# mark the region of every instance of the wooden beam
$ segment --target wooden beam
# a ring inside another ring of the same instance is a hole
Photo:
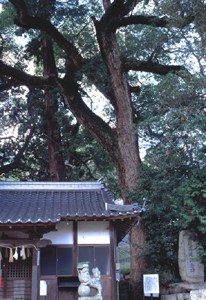
[[[115,255],[115,242],[114,223],[110,221],[110,274],[112,282],[111,291],[111,299],[117,299],[116,294],[116,272]]]
[[[40,284],[39,277],[39,266],[37,264],[37,255],[38,251],[35,249],[33,249],[32,267],[32,294],[31,298],[32,300],[36,300],[38,299],[39,291],[39,282]]]
[[[46,239],[40,240],[21,239],[0,239],[0,247],[8,247],[12,248],[24,246],[28,248],[31,247],[33,247],[37,249],[40,248],[45,247],[52,244],[51,240]]]
[[[75,276],[79,275],[77,274],[77,270],[78,254],[78,247],[77,242],[78,226],[77,228],[78,224],[77,222],[73,222],[73,258],[72,256],[73,264],[73,275]]]

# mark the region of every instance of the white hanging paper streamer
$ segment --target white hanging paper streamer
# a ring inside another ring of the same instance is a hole
[[[18,259],[18,253],[17,248],[16,246],[15,253],[13,256],[17,261]]]

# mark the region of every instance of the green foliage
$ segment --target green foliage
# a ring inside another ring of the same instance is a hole
[[[9,138],[0,140],[0,164],[3,165],[14,162],[16,156],[23,146],[29,133],[31,128],[35,128],[34,134],[31,138],[24,154],[21,158],[18,168],[9,172],[0,175],[0,180],[22,180],[45,181],[50,180],[49,169],[47,141],[45,117],[45,110],[44,97],[43,93],[37,90],[31,90],[21,98],[18,97],[20,90],[12,90],[11,96],[2,98],[2,106],[0,112],[2,121],[0,131]],[[61,134],[61,148],[65,162],[66,174],[66,179],[70,181],[82,181],[97,180],[104,176],[104,182],[107,187],[110,188],[114,198],[120,198],[121,193],[119,187],[116,173],[110,157],[106,152],[87,130],[75,123],[74,117],[59,103],[59,110],[54,117],[59,123]],[[10,135],[10,128],[16,128],[15,132]],[[21,93],[23,96],[23,89]]]
[[[173,200],[177,200],[178,195],[176,187],[181,177],[180,172],[176,171],[174,174],[170,168],[165,169],[167,162],[162,162],[163,157],[158,156],[158,161],[155,165],[149,166],[145,163],[142,166],[139,183],[132,200],[138,202],[143,198],[147,198],[146,210],[142,216],[145,225],[147,229],[147,234],[146,238],[147,242],[145,255],[147,260],[150,271],[158,270],[159,274],[167,273],[170,278],[178,278],[177,253],[177,249],[179,228],[173,225],[179,216],[178,210],[172,209]],[[134,247],[142,247],[139,245],[134,243]],[[179,204],[181,206],[180,201]]]
[[[142,202],[143,197],[147,199],[146,210],[142,216],[144,223],[147,228],[147,251],[145,255],[149,266],[148,272],[156,272],[160,274],[161,282],[166,284],[179,278],[177,260],[179,231],[183,229],[189,229],[198,233],[199,239],[201,241],[200,252],[202,261],[205,262],[206,253],[205,232],[205,190],[206,186],[205,177],[205,149],[202,142],[205,135],[203,130],[195,128],[193,124],[198,124],[197,119],[200,123],[204,117],[201,113],[198,119],[198,109],[194,115],[190,114],[190,117],[184,126],[177,122],[175,115],[185,116],[183,112],[179,108],[173,110],[173,115],[165,114],[164,124],[162,119],[157,127],[152,123],[152,135],[154,142],[148,150],[139,175],[138,185],[133,196],[131,201]],[[144,137],[146,141],[150,130],[144,130]],[[158,123],[158,118],[156,118],[156,126]],[[133,245],[137,247],[140,245]]]
[[[121,265],[120,268],[120,273],[123,274],[129,274],[130,272],[130,265]]]
[[[183,200],[183,205],[180,209],[180,219],[176,223],[177,226],[180,226],[191,230],[197,232],[200,237],[203,238],[204,243],[204,237],[206,233],[206,227],[205,229],[206,219],[205,215],[206,211],[206,180],[205,182],[206,174],[206,167],[199,169],[200,168],[192,169],[180,186],[179,191],[182,196]],[[206,246],[205,242],[203,246]]]
[[[177,261],[178,249],[178,239],[180,230],[187,229],[194,231],[198,234],[201,243],[200,248],[201,260],[205,263],[206,252],[205,233],[205,202],[206,191],[205,170],[206,166],[205,145],[206,135],[204,105],[204,89],[201,78],[188,77],[184,72],[184,80],[176,78],[169,74],[163,78],[156,76],[156,83],[152,85],[152,79],[148,77],[150,83],[143,87],[139,96],[133,100],[136,110],[136,115],[138,124],[137,131],[142,140],[149,146],[140,171],[137,187],[130,196],[131,201],[143,203],[143,198],[147,198],[146,210],[142,216],[147,230],[147,242],[145,255],[149,268],[144,272],[153,273],[159,273],[161,282],[166,285],[170,282],[179,280],[179,274]],[[142,247],[134,243],[134,247]]]
[[[42,92],[35,89],[31,90],[27,93],[20,89],[12,89],[10,94],[6,93],[1,93],[1,104],[0,111],[2,118],[2,122],[0,131],[9,138],[0,140],[0,160],[1,166],[8,165],[16,161],[16,158],[24,145],[31,128],[35,130],[23,155],[18,163],[18,168],[0,175],[1,180],[13,179],[18,180],[50,180],[46,129],[44,95]],[[60,127],[61,141],[60,148],[63,154],[63,158],[65,162],[66,176],[66,180],[78,181],[79,180],[97,180],[102,177],[106,186],[110,188],[115,198],[120,198],[120,191],[116,172],[113,164],[109,156],[91,135],[90,133],[79,125],[69,111],[63,107],[62,97],[52,91],[52,95],[58,98],[59,109],[53,119],[58,121]],[[26,3],[29,11],[33,16],[39,15],[48,19],[52,18],[54,24],[64,36],[75,43],[75,46],[81,50],[82,55],[88,59],[94,59],[103,71],[97,73],[93,63],[86,66],[91,69],[91,75],[101,82],[102,88],[107,86],[106,77],[102,73],[106,73],[104,65],[100,55],[97,54],[98,50],[90,17],[91,10],[99,15],[102,15],[102,8],[94,3],[90,2],[79,5],[76,0],[67,2],[57,1],[37,1],[33,0]],[[8,31],[8,36],[12,37],[9,49],[9,41],[6,41],[3,51],[4,55],[7,54],[7,50],[11,50],[10,54],[16,57],[16,67],[23,69],[28,65],[31,59],[35,64],[34,74],[42,76],[43,72],[42,32],[32,29],[26,30],[13,25],[13,19],[15,15],[15,9],[9,2],[5,2],[1,16],[0,29],[6,37]],[[64,77],[67,66],[64,51],[53,43],[58,72],[60,76]],[[18,51],[14,41],[16,37],[21,37],[21,42],[25,37],[26,43],[24,50]],[[83,79],[83,84],[86,88],[91,86],[86,79],[80,74],[76,72],[75,77],[78,81]],[[12,129],[16,129],[14,134],[10,138],[10,133]],[[4,78],[2,77],[0,82],[4,83]]]

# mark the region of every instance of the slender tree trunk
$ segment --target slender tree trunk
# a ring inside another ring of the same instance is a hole
[[[45,97],[44,95],[45,103],[45,115],[47,127],[47,131],[48,153],[49,159],[50,177],[51,181],[65,181],[65,169],[62,152],[61,151],[61,141],[59,124],[55,118],[55,114],[58,110],[57,96],[56,93],[52,93],[48,88],[45,88]],[[47,39],[43,37],[43,51],[44,73],[44,77],[52,74],[57,74],[54,57],[53,50],[51,42]]]

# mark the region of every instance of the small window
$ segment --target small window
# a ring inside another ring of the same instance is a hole
[[[79,250],[79,262],[87,262],[88,260],[89,264],[89,271],[91,275],[92,272],[92,268],[94,268],[94,252],[93,254],[94,250],[93,247],[80,247]]]
[[[94,267],[98,267],[102,275],[109,275],[110,273],[110,264],[109,247],[99,247],[93,246],[95,247],[79,247],[79,262],[84,262],[89,261],[89,271],[91,275],[92,273],[92,268]]]
[[[41,249],[40,262],[41,271],[41,275],[72,275],[72,248],[64,248],[49,247]]]
[[[47,247],[49,248],[42,248],[41,251],[40,259],[41,275],[55,275],[56,273],[56,248],[51,248]]]
[[[57,275],[72,275],[72,248],[57,248]]]
[[[110,273],[110,262],[109,251],[109,247],[95,247],[95,266],[98,267],[101,272],[101,274],[104,274],[109,275]]]

